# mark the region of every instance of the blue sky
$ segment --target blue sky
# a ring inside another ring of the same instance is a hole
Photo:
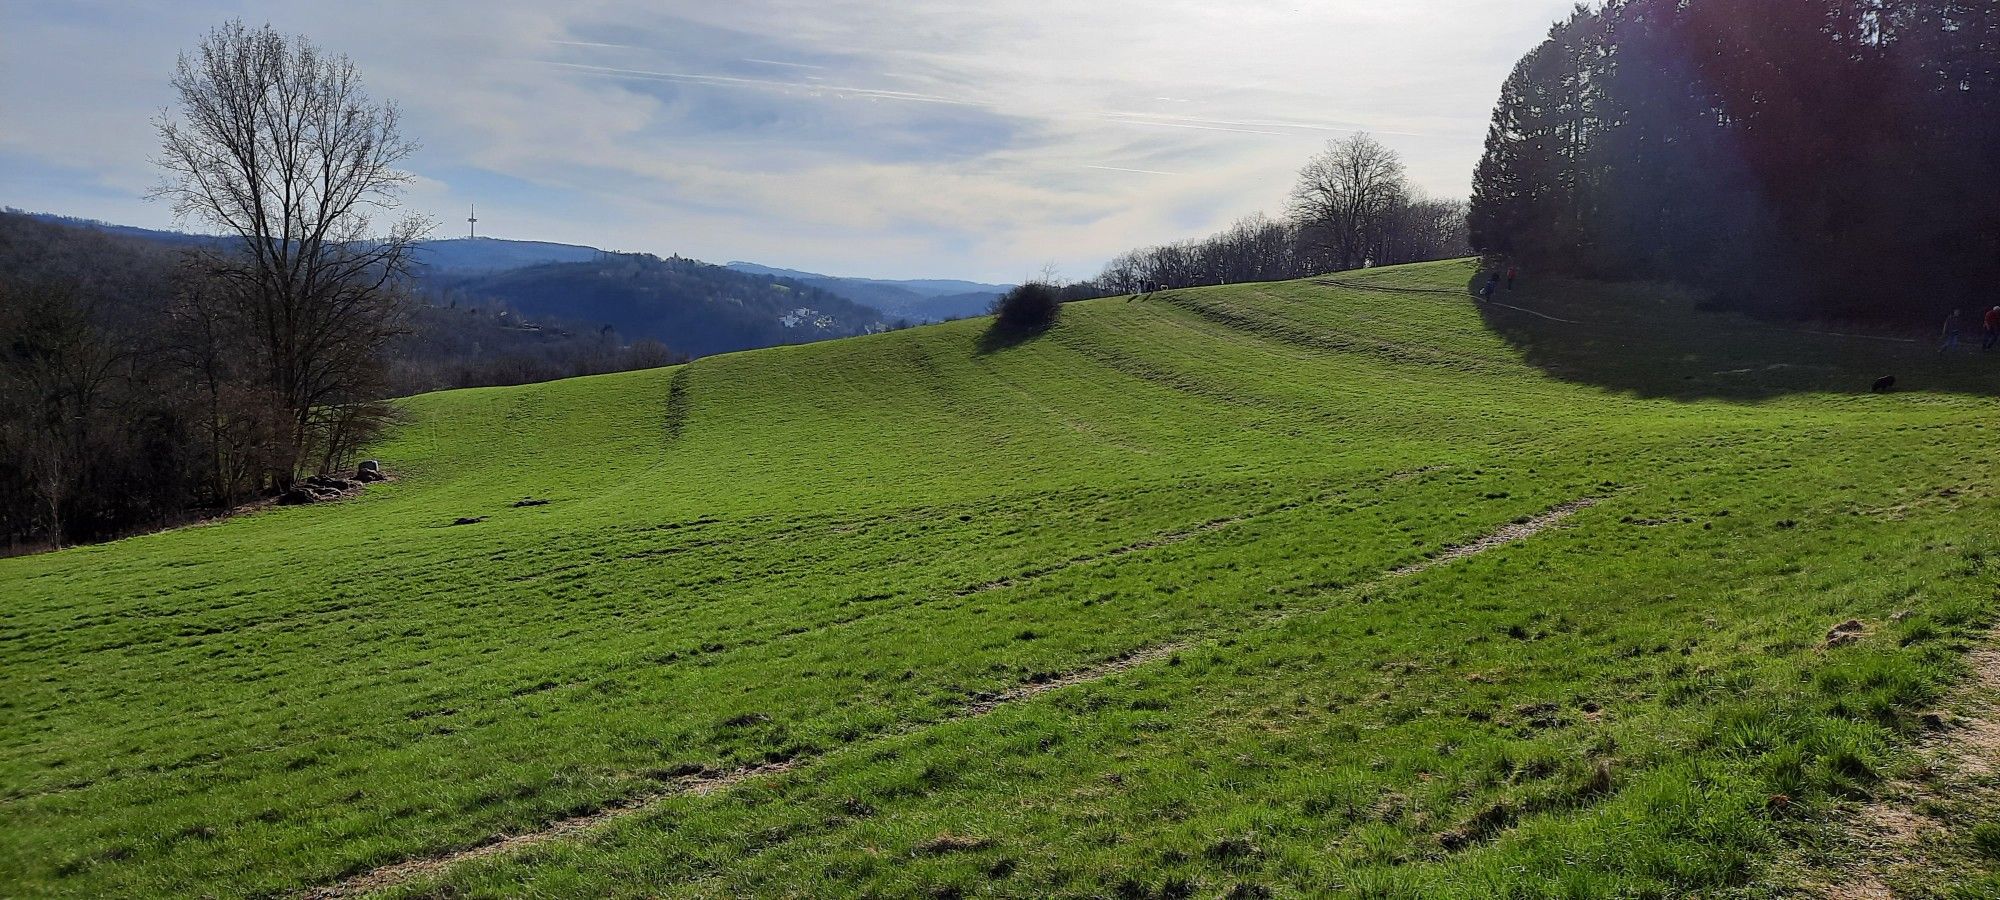
[[[190,0],[168,3],[0,0],[0,204],[161,228],[174,225],[166,207],[142,199],[157,178],[152,120],[167,104],[174,56],[231,16],[297,33],[356,60],[373,95],[401,104],[407,132],[421,142],[406,206],[439,221],[438,236],[462,235],[467,205],[478,203],[482,233],[869,276],[1020,280],[1052,264],[1066,277],[1090,277],[1109,256],[1136,246],[1197,236],[1259,209],[1277,214],[1299,165],[1326,142],[1364,128],[1403,153],[1417,185],[1440,196],[1466,193],[1492,101],[1509,68],[1571,4],[1568,0],[1446,0],[1275,2],[977,0],[811,0],[488,2],[237,3]]]

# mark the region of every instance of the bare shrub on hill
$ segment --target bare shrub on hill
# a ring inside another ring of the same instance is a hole
[[[193,314],[237,338],[229,349],[250,359],[239,371],[285,414],[275,456],[264,461],[263,479],[282,490],[309,468],[328,469],[381,417],[365,406],[384,386],[384,350],[404,326],[404,296],[398,286],[411,272],[410,246],[430,228],[420,216],[405,216],[377,235],[371,215],[394,211],[411,175],[397,168],[417,147],[400,133],[397,108],[368,98],[350,59],[327,54],[307,40],[232,21],[208,33],[194,53],[182,56],[172,81],[180,116],[163,115],[157,123],[165,178],[153,196],[170,201],[176,216],[218,229],[226,240],[190,249],[191,265],[206,283],[185,299]]]

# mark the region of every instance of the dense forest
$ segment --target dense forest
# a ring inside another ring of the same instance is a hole
[[[1614,0],[1597,10],[1581,7],[1517,65],[1502,91],[1476,177],[1469,224],[1475,248],[1541,271],[1618,278],[1674,280],[1709,290],[1720,304],[1761,314],[1934,323],[1955,308],[1989,305],[2000,288],[2000,7],[1988,0]]]
[[[425,277],[421,283],[428,294],[475,306],[499,306],[526,314],[612,324],[622,335],[653,339],[695,356],[869,333],[886,327],[880,312],[793,279],[750,274],[686,258],[606,253],[594,261],[537,265],[495,273]]]

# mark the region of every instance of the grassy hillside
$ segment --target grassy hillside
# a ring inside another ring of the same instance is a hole
[[[1454,262],[1316,282],[1211,289],[1077,304],[1039,340],[993,350],[978,321],[709,359],[674,369],[412,398],[408,424],[376,452],[401,479],[356,500],[0,563],[0,881],[11,895],[280,895],[647,798],[650,805],[607,824],[390,886],[411,895],[661,896],[1571,896],[1763,893],[1783,853],[1839,853],[1825,823],[1891,772],[1994,618],[2000,563],[1990,370],[1910,345],[1764,328],[1753,341],[1687,341],[1718,323],[1680,307],[1622,338],[1556,330],[1595,289],[1580,284],[1511,296],[1483,319],[1461,292],[1471,270]],[[1913,394],[1789,393],[1783,369],[1712,378],[1759,379],[1755,403],[1699,386],[1756,348],[1778,362],[1833,360],[1848,391],[1898,370]],[[1558,527],[1471,555],[1449,552],[1555,510],[1575,512]],[[1627,383],[1667,345],[1656,391]],[[1861,621],[1860,641],[1825,649],[1829,627]],[[1552,375],[1537,344],[1571,348]],[[1971,867],[1931,887],[1987,877]]]

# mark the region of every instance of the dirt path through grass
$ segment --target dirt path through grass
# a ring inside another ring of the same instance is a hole
[[[677,777],[660,788],[613,803],[599,810],[550,823],[537,831],[502,837],[476,847],[389,864],[330,885],[307,889],[295,895],[300,900],[335,900],[364,895],[444,871],[461,864],[500,855],[587,832],[617,820],[648,811],[672,797],[707,795],[725,791],[748,781],[793,771],[815,760],[793,759],[715,772],[696,772]],[[1098,681],[1170,658],[1189,647],[1191,642],[1174,642],[1136,650],[1101,663],[974,700],[952,716],[910,731],[979,718],[1010,704],[1024,702],[1059,689]],[[1364,591],[1439,566],[1531,538],[1600,501],[1587,497],[1561,504],[1540,515],[1510,523],[1468,542],[1448,547],[1433,558],[1394,570],[1348,590]],[[1173,536],[1176,540],[1155,541],[1136,547],[1163,546],[1226,527],[1235,520],[1219,520]],[[1285,610],[1253,624],[1262,625],[1285,619],[1293,612]],[[1996,671],[2000,671],[2000,656],[1995,659]]]
[[[1392,577],[1406,577],[1463,558],[1479,554],[1503,545],[1527,539],[1600,502],[1597,498],[1582,498],[1558,506],[1540,515],[1510,524],[1468,543],[1448,547],[1433,558],[1397,569],[1390,573]]]
[[[1860,864],[1844,872],[1827,874],[1812,890],[1824,900],[1885,900],[1932,895],[1932,889],[1943,886],[1916,882],[1924,872],[1950,871],[1962,861],[1956,858],[1977,843],[1977,835],[1966,834],[1976,817],[1985,818],[2000,797],[1992,778],[2000,769],[2000,629],[1966,657],[1974,675],[1957,700],[1961,714],[1917,749],[1922,761],[1913,777],[1887,784],[1854,817],[1849,826],[1851,839],[1861,855]]]

